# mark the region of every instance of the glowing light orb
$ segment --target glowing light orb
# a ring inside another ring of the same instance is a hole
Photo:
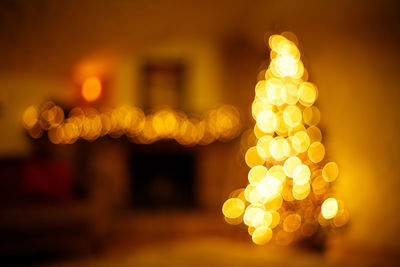
[[[283,94],[282,96],[285,102],[286,103],[290,105],[295,105],[298,101],[299,98],[298,93],[298,89],[296,85],[292,83],[288,83],[283,86]]]
[[[255,184],[262,180],[262,179],[267,177],[268,171],[266,167],[261,165],[259,165],[252,168],[251,169],[248,174],[248,179],[251,184]]]
[[[273,165],[268,171],[268,176],[274,177],[274,178],[278,179],[281,183],[285,181],[286,175],[284,169],[281,165]]]
[[[83,84],[82,87],[81,92],[84,99],[89,102],[92,102],[96,100],[100,97],[102,90],[102,86],[100,80],[96,77],[91,77],[87,79],[86,79]]]
[[[223,204],[222,211],[225,217],[232,219],[240,217],[243,213],[245,208],[245,204],[244,203],[241,199],[237,198],[230,198]]]
[[[284,164],[283,167],[285,174],[289,177],[293,177],[293,173],[296,168],[302,164],[301,160],[297,157],[291,157],[287,159]]]
[[[298,67],[297,60],[291,56],[280,56],[275,59],[274,66],[277,73],[280,77],[292,76],[296,74],[298,70]]]
[[[272,236],[272,230],[268,227],[263,226],[261,227],[256,228],[252,234],[252,240],[255,244],[260,245],[266,244],[267,243],[271,240]]]
[[[306,183],[310,180],[311,173],[310,168],[306,165],[302,164],[294,169],[293,174],[293,182],[298,185],[302,185]]]
[[[301,216],[298,214],[290,214],[284,219],[283,224],[283,228],[285,232],[294,232],[300,228],[301,224]]]
[[[309,126],[306,131],[310,139],[310,142],[321,142],[322,138],[322,134],[320,129],[318,127],[314,126]]]
[[[302,113],[300,109],[298,107],[294,106],[291,105],[291,106],[286,107],[283,113],[283,117],[286,124],[290,127],[295,127],[301,123],[302,119]]]
[[[38,121],[39,116],[39,112],[37,108],[33,106],[29,106],[24,112],[22,118],[24,127],[27,129],[29,129],[33,128]]]
[[[339,173],[339,169],[336,163],[334,162],[329,162],[323,167],[322,171],[322,175],[326,182],[333,182],[338,177]]]
[[[308,150],[308,156],[311,161],[315,163],[321,162],[325,155],[325,149],[322,143],[318,142],[315,142],[311,144]]]
[[[276,116],[274,112],[267,110],[262,112],[257,115],[257,125],[261,131],[262,131],[266,133],[271,133],[275,130],[277,122]]]
[[[292,139],[292,146],[295,151],[299,153],[305,152],[308,148],[310,144],[310,139],[306,132],[304,131],[300,131],[296,133],[295,133]]]
[[[268,80],[266,85],[267,87],[267,93],[269,102],[275,105],[279,106],[283,104],[284,104],[283,95],[283,85],[282,81],[276,78],[272,78]]]
[[[271,155],[269,149],[269,145],[273,137],[269,135],[265,135],[265,136],[260,137],[258,141],[257,140],[257,144],[256,148],[258,153],[262,158],[266,159],[270,157]]]
[[[284,160],[289,156],[290,152],[290,146],[287,140],[281,137],[275,137],[269,144],[269,149],[272,157],[278,161],[280,161]]]
[[[323,218],[327,219],[331,219],[335,217],[338,211],[338,203],[336,199],[334,198],[327,198],[323,203],[321,207],[321,211]]]
[[[271,199],[277,196],[281,190],[282,186],[281,181],[274,177],[270,176],[267,177],[261,180],[257,186],[258,190],[262,195],[268,199]]]
[[[252,168],[253,167],[258,165],[262,165],[265,161],[258,153],[257,151],[257,147],[256,146],[252,146],[254,147],[249,148],[246,153],[245,156],[245,161],[248,166]]]
[[[306,124],[311,126],[316,125],[319,123],[320,119],[320,112],[318,108],[314,106],[310,107],[306,107],[303,111],[303,119]]]
[[[307,82],[305,82],[300,85],[298,93],[299,95],[299,100],[301,103],[303,105],[307,107],[311,106],[316,100],[317,96],[317,90],[315,86],[311,83]]]
[[[252,204],[248,206],[244,214],[244,216],[243,220],[246,225],[251,226],[257,226],[261,224],[264,218],[264,211],[262,207],[262,205],[258,205]]]
[[[280,220],[280,216],[279,212],[278,212],[274,210],[270,212],[272,216],[272,220],[271,223],[269,227],[272,229],[279,225]]]

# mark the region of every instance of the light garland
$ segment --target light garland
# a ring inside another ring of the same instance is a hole
[[[346,224],[349,217],[341,202],[333,194],[330,189],[330,183],[336,180],[339,173],[337,163],[329,162],[325,159],[325,146],[321,143],[322,137],[320,129],[316,126],[320,120],[320,113],[318,108],[313,106],[319,94],[315,85],[307,81],[307,73],[300,58],[300,53],[295,40],[291,41],[282,35],[272,35],[269,39],[269,46],[271,50],[271,59],[269,67],[265,72],[265,79],[258,82],[255,88],[255,98],[252,104],[252,115],[256,122],[254,128],[254,134],[257,140],[256,144],[248,149],[245,154],[245,162],[251,168],[248,174],[248,184],[246,188],[239,189],[232,192],[229,199],[223,204],[222,211],[227,222],[231,224],[239,224],[243,222],[247,227],[253,242],[260,245],[268,243],[273,237],[277,244],[285,245],[302,238],[311,236],[322,226],[340,227]]]
[[[198,144],[207,145],[217,140],[227,141],[236,137],[240,132],[240,118],[238,110],[234,106],[224,105],[211,111],[200,117],[188,117],[185,113],[166,107],[157,109],[153,113],[146,115],[139,107],[125,106],[101,112],[93,108],[84,109],[77,107],[73,108],[65,119],[63,108],[51,102],[47,102],[40,109],[34,106],[27,107],[22,118],[23,124],[32,138],[40,138],[46,130],[49,140],[55,144],[73,144],[79,139],[93,141],[106,135],[116,138],[126,135],[131,142],[146,144],[152,143],[161,139],[175,139],[180,145],[191,146]]]

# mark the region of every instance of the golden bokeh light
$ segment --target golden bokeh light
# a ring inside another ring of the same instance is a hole
[[[280,213],[274,210],[271,211],[272,219],[269,227],[272,229],[279,225],[280,221]]]
[[[294,198],[294,199],[298,200],[302,200],[307,198],[310,192],[310,185],[307,181],[306,183],[302,185],[298,185],[294,183],[293,186],[292,190],[292,194]]]
[[[312,162],[316,163],[321,162],[325,155],[325,148],[321,142],[313,142],[310,146],[308,150],[308,157]]]
[[[285,181],[286,175],[284,169],[281,165],[273,165],[268,171],[268,176],[269,176],[273,177],[277,179],[282,183]]]
[[[269,144],[269,148],[271,155],[275,160],[280,161],[285,160],[290,154],[290,146],[288,142],[285,138],[279,137],[275,137]]]
[[[303,111],[303,119],[306,124],[310,126],[314,126],[318,124],[320,120],[320,112],[318,108],[314,106],[310,106],[312,107],[306,107]]]
[[[335,227],[340,227],[346,225],[349,220],[349,212],[348,214],[347,210],[341,209],[343,210],[339,210],[335,217],[333,219],[333,223]]]
[[[257,115],[257,125],[261,131],[265,132],[266,133],[271,133],[275,130],[277,123],[277,119],[275,113],[269,110],[265,110],[267,111],[263,111]]]
[[[268,200],[270,200],[274,198],[280,193],[282,186],[281,181],[275,177],[269,176],[261,180],[257,186],[258,192],[264,197]]]
[[[293,135],[292,142],[292,146],[295,151],[299,153],[306,152],[310,144],[310,139],[308,135],[305,131],[298,131]]]
[[[320,176],[315,177],[312,183],[312,189],[314,193],[314,194],[319,195],[326,194],[329,188],[329,183],[325,181],[321,174]]]
[[[283,113],[284,122],[290,127],[295,127],[301,123],[302,119],[302,113],[300,109],[296,106],[291,105],[286,107]]]
[[[284,100],[284,102],[290,105],[294,105],[298,102],[299,98],[298,93],[298,89],[296,85],[292,83],[288,83],[283,86],[283,94],[282,96]]]
[[[301,224],[301,216],[298,214],[290,214],[284,219],[283,224],[283,228],[285,232],[294,232],[300,228]]]
[[[248,166],[252,168],[253,167],[255,166],[264,164],[265,160],[258,154],[256,145],[248,149],[245,155],[245,161]]]
[[[39,113],[38,109],[34,106],[29,106],[24,112],[22,118],[23,124],[26,129],[32,129],[38,121],[39,117]]]
[[[272,236],[272,230],[268,227],[263,226],[256,228],[252,234],[252,239],[254,243],[258,245],[262,245],[267,243],[271,240]]]
[[[301,160],[297,157],[289,157],[285,162],[283,167],[285,174],[289,177],[293,177],[293,173],[296,168],[302,164]]]
[[[335,217],[338,211],[338,203],[336,199],[334,198],[327,198],[323,203],[321,207],[321,211],[322,215],[325,219],[331,219]]]
[[[337,164],[334,162],[329,162],[323,167],[322,171],[322,175],[326,182],[331,182],[335,181],[339,174],[339,170]]]
[[[243,220],[246,225],[256,227],[261,224],[264,218],[264,207],[260,204],[250,204],[246,209],[244,215]]]
[[[321,131],[318,127],[314,126],[309,126],[306,131],[310,139],[310,141],[311,143],[316,142],[321,142],[322,140],[322,135]]]
[[[268,79],[266,83],[267,89],[267,94],[269,102],[273,104],[274,105],[279,106],[283,104],[284,103],[283,98],[283,84],[281,80],[276,78],[270,78],[272,79]]]
[[[269,145],[273,137],[269,135],[264,135],[266,136],[263,136],[258,139],[256,149],[259,155],[260,156],[264,159],[266,159],[270,157],[271,156],[269,148]]]
[[[154,111],[154,113],[147,115],[138,107],[124,106],[113,109],[107,109],[101,112],[93,108],[85,108],[73,107],[65,119],[63,108],[51,102],[46,102],[40,110],[32,106],[28,107],[24,112],[22,118],[23,125],[32,138],[39,138],[44,131],[48,131],[49,140],[56,144],[71,144],[80,139],[91,141],[106,135],[116,138],[126,135],[131,142],[147,144],[163,139],[175,139],[180,145],[191,146],[198,144],[206,145],[218,140],[227,141],[236,137],[241,130],[239,113],[235,107],[228,105],[224,105],[201,116],[203,118],[193,117],[189,118],[182,112],[165,107]]]
[[[248,179],[250,184],[255,184],[259,183],[262,179],[266,178],[268,174],[268,171],[266,167],[261,165],[259,165],[252,168],[251,169],[248,174]]]
[[[232,219],[240,217],[243,213],[245,208],[245,204],[244,203],[241,199],[237,198],[229,198],[223,205],[222,210],[225,217]]]
[[[311,106],[316,100],[317,98],[317,91],[316,87],[312,83],[306,82],[305,82],[300,85],[298,93],[299,95],[299,100],[301,103],[303,105],[307,107]]]
[[[311,173],[310,168],[306,165],[303,164],[296,167],[293,172],[293,182],[298,185],[303,185],[309,181],[310,179]]]

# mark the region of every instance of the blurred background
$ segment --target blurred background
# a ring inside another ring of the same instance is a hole
[[[80,1],[20,0],[3,0],[0,4],[0,191],[0,254],[5,265],[94,266],[259,266],[269,264],[275,266],[395,266],[400,255],[400,195],[400,167],[398,163],[400,116],[398,108],[399,94],[400,30],[398,1],[240,1],[160,1],[84,0]],[[246,186],[248,168],[244,162],[242,133],[254,126],[251,110],[257,76],[268,65],[269,53],[265,37],[289,30],[297,35],[309,78],[320,89],[317,104],[322,116],[320,124],[328,157],[338,163],[341,173],[334,187],[352,216],[346,226],[305,243],[259,246],[253,244],[245,228],[227,225],[220,209],[232,190]],[[77,140],[73,135],[74,124],[83,122],[71,122],[71,129],[62,133],[44,132],[30,121],[39,111],[48,127],[71,114],[86,116],[89,120],[85,138]],[[148,129],[141,121],[146,115],[158,121],[159,128],[151,130],[139,138],[121,132],[118,124],[127,113],[136,115],[130,118],[141,129]],[[180,138],[171,138],[172,132],[165,128],[172,114],[174,124],[178,118],[189,122]],[[99,121],[108,127],[109,135],[91,131]]]

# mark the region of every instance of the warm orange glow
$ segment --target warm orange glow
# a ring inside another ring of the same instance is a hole
[[[107,135],[116,138],[126,135],[132,141],[138,143],[149,144],[161,139],[175,139],[180,145],[191,146],[198,144],[206,145],[218,140],[224,141],[231,140],[239,134],[240,128],[240,115],[235,107],[227,105],[222,106],[201,116],[202,119],[195,117],[188,118],[183,112],[170,109],[166,107],[159,109],[152,114],[146,115],[139,107],[124,106],[110,110],[106,110],[101,112],[93,108],[82,109],[77,107],[72,109],[67,118],[64,117],[64,112],[61,107],[51,102],[47,102],[42,106],[41,111],[32,106],[27,108],[22,117],[23,124],[33,138],[39,138],[43,131],[48,131],[49,140],[55,144],[71,144],[80,138],[93,141],[102,136]],[[255,148],[249,159],[257,165],[263,164],[264,160],[259,156]]]
[[[24,127],[29,130],[30,129],[32,129],[38,121],[39,117],[39,112],[37,108],[33,106],[29,106],[24,112],[22,118]]]
[[[95,77],[91,77],[87,79],[83,83],[81,91],[83,97],[86,101],[91,102],[95,101],[100,97],[102,90],[102,86],[100,81],[99,78]]]

